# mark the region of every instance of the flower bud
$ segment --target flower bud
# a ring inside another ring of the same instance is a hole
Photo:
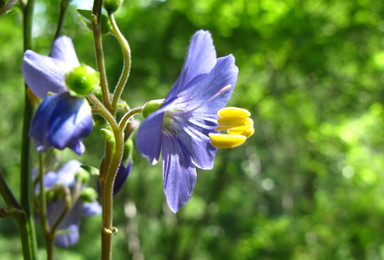
[[[72,95],[77,96],[85,96],[95,91],[95,89],[99,87],[99,74],[95,70],[90,67],[83,64],[74,68],[69,72],[65,76],[65,82],[67,87],[70,91]]]
[[[75,175],[75,180],[77,181],[81,181],[82,185],[83,184],[88,182],[90,178],[90,173],[84,169],[82,167]]]
[[[96,200],[98,196],[98,194],[96,190],[90,187],[86,187],[81,191],[80,198],[83,202],[88,202],[88,203],[92,202]]]
[[[134,144],[132,138],[129,138],[124,144],[124,150],[123,157],[123,161],[127,160],[128,158],[130,159],[132,158],[132,154],[134,149]]]
[[[115,12],[119,9],[122,4],[124,0],[104,0],[103,2],[103,6],[106,11],[110,14]]]
[[[142,114],[144,117],[145,118],[149,115],[157,110],[163,105],[164,101],[164,99],[160,99],[156,100],[152,100],[145,103],[142,110]]]
[[[107,143],[113,144],[115,143],[115,139],[114,135],[112,131],[106,128],[101,128],[100,131],[102,137],[104,141],[109,142]]]

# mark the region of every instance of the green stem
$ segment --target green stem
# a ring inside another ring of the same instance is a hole
[[[109,19],[112,26],[113,32],[113,33],[118,40],[121,46],[123,54],[124,59],[123,70],[113,94],[112,105],[112,110],[114,114],[117,110],[118,103],[120,99],[122,93],[129,77],[131,65],[131,54],[130,47],[127,41],[122,34],[119,29],[114,18],[113,14],[109,14]]]
[[[46,247],[47,259],[49,260],[53,260],[54,258],[54,246],[52,240],[54,240],[52,236],[47,218],[47,204],[45,191],[44,176],[44,163],[43,154],[39,153],[38,157],[39,165],[39,172],[38,176],[39,180],[39,189],[40,197],[39,218],[40,224],[44,234],[44,238],[46,243]]]
[[[58,227],[72,207],[75,202],[71,199],[71,193],[68,187],[64,185],[62,185],[59,187],[58,188],[63,190],[65,194],[65,205],[62,211],[58,217],[53,225],[52,225],[50,233],[51,238],[52,242],[56,236],[56,231]]]
[[[142,112],[142,107],[138,107],[130,110],[122,117],[119,123],[119,126],[122,131],[123,131],[127,124],[130,118],[134,115]]]
[[[65,17],[66,11],[68,7],[70,0],[62,0],[60,6],[60,10],[58,22],[54,39],[58,38],[61,34],[62,28],[64,23],[64,19]]]
[[[92,13],[92,26],[94,38],[96,57],[97,66],[100,74],[100,82],[104,106],[111,112],[111,106],[109,96],[109,92],[107,80],[106,73],[102,43],[101,24],[101,14],[102,0],[95,0]]]
[[[33,191],[30,158],[30,148],[29,130],[33,112],[33,108],[29,101],[27,93],[27,86],[25,85],[24,105],[25,103],[24,112],[22,139],[21,159],[20,176],[20,206],[25,212],[24,217],[18,218],[22,248],[24,259],[36,259],[37,244],[36,240],[32,201],[33,195]],[[24,6],[23,13],[23,24],[24,28],[23,32],[24,44],[24,50],[31,49],[32,35],[31,37],[32,25],[32,18],[35,0],[29,0],[26,6]]]
[[[6,203],[8,207],[13,208],[22,209],[14,196],[12,192],[8,186],[4,178],[2,173],[0,171],[0,193]]]
[[[89,95],[88,98],[96,107],[98,109],[98,113],[103,116],[110,125],[113,131],[115,139],[115,148],[113,152],[112,149],[105,150],[113,153],[112,155],[107,153],[106,158],[111,158],[109,165],[104,165],[105,174],[101,174],[100,178],[101,186],[102,210],[103,208],[102,221],[102,250],[101,259],[106,260],[112,260],[112,237],[114,233],[113,220],[113,187],[115,178],[122,158],[124,147],[124,138],[123,133],[120,128],[115,119],[112,115],[98,99],[93,95]]]

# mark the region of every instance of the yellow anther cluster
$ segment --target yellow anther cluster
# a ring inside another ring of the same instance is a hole
[[[217,133],[210,133],[209,135],[211,139],[211,144],[218,148],[232,148],[240,145],[244,143],[247,138],[251,136],[254,132],[253,121],[250,117],[251,113],[245,109],[233,107],[227,107],[218,111],[219,118],[218,121],[217,131],[227,130],[227,134]]]

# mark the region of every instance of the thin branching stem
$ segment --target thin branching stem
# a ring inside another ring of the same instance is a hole
[[[127,40],[125,38],[120,31],[117,25],[113,14],[109,14],[109,20],[111,24],[112,28],[113,35],[116,37],[122,49],[124,60],[124,62],[122,72],[116,87],[113,94],[112,103],[112,110],[114,114],[117,111],[118,103],[120,99],[122,93],[126,84],[130,74],[131,64],[131,52],[130,47]]]
[[[108,84],[107,80],[103,49],[102,43],[101,22],[101,14],[102,0],[95,0],[92,13],[92,27],[93,31],[95,48],[97,67],[100,74],[100,82],[103,101],[106,108],[111,112],[111,105],[110,101]]]

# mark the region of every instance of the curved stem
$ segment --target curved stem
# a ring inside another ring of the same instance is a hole
[[[106,158],[111,158],[109,165],[104,165],[105,174],[100,174],[102,206],[103,212],[102,219],[102,252],[101,259],[106,260],[112,260],[112,236],[114,232],[114,229],[112,225],[113,219],[113,187],[115,178],[123,155],[124,145],[124,138],[123,133],[120,128],[115,119],[112,115],[98,99],[93,94],[88,96],[88,98],[96,107],[98,109],[98,113],[103,116],[110,125],[113,131],[115,139],[115,148],[113,152],[112,149],[106,149]]]
[[[102,0],[95,0],[92,13],[92,26],[94,38],[96,57],[97,66],[100,74],[100,82],[104,106],[111,112],[111,106],[109,96],[109,92],[107,80],[106,73],[102,43],[101,26],[101,14]]]
[[[54,246],[52,240],[53,240],[47,218],[47,204],[45,191],[44,176],[44,165],[43,154],[39,153],[38,157],[39,165],[39,171],[38,176],[39,184],[40,202],[39,219],[44,235],[46,246],[47,259],[51,260],[54,259]]]
[[[121,46],[123,54],[124,59],[123,70],[113,94],[112,105],[112,109],[113,113],[116,113],[117,109],[118,103],[120,99],[122,92],[129,77],[131,65],[131,54],[130,47],[127,41],[122,34],[119,29],[114,18],[113,14],[109,14],[109,19],[112,26],[113,33],[119,42]]]
[[[64,185],[62,185],[59,187],[58,188],[63,190],[65,194],[65,205],[62,211],[58,217],[53,225],[52,225],[50,233],[51,239],[53,242],[56,235],[56,231],[58,227],[71,208],[73,206],[72,203],[71,195],[70,191],[68,187]]]
[[[121,130],[124,130],[127,124],[129,119],[134,115],[142,112],[142,107],[138,107],[130,110],[122,117],[119,123],[119,126]]]
[[[123,153],[124,147],[123,149],[124,143],[122,130],[121,132],[118,128],[116,132],[114,129],[115,141],[116,143],[114,153],[111,160],[110,166],[107,172],[102,188],[102,192],[103,218],[102,241],[102,259],[107,260],[112,259],[112,236],[114,232],[113,223],[113,188],[116,174],[120,165]]]

